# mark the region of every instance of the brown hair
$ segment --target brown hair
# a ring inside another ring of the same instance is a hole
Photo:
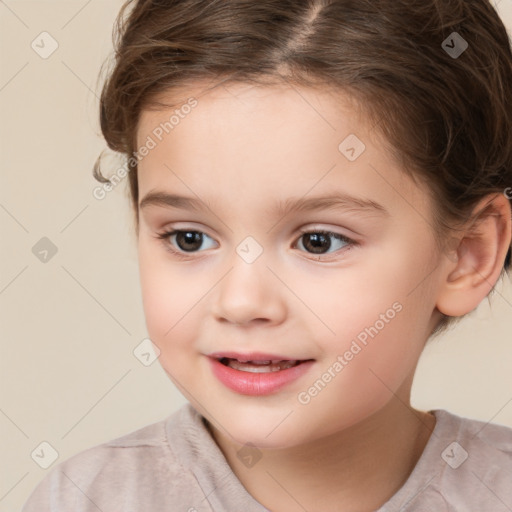
[[[140,111],[158,105],[159,94],[207,79],[220,84],[229,81],[262,84],[287,81],[300,86],[325,86],[344,90],[357,100],[381,131],[393,154],[411,176],[427,185],[435,204],[435,226],[439,233],[466,220],[477,202],[489,193],[502,193],[512,187],[512,53],[506,29],[489,0],[129,0],[121,8],[114,31],[115,62],[103,86],[100,103],[101,130],[109,147],[127,157],[131,197],[138,228],[138,196],[136,134]],[[94,176],[100,181],[108,181],[100,172],[101,154],[94,168]],[[509,249],[503,269],[510,268],[511,256]]]

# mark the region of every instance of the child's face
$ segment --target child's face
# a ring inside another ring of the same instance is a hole
[[[149,336],[161,351],[160,362],[181,391],[212,424],[240,442],[269,447],[293,446],[331,434],[364,420],[396,399],[408,404],[413,372],[425,342],[440,315],[434,307],[446,260],[437,248],[432,227],[432,206],[425,192],[400,170],[361,116],[334,96],[309,89],[231,85],[200,96],[200,89],[186,91],[177,106],[165,111],[143,111],[138,130],[138,147],[148,143],[148,135],[157,144],[139,164],[140,201],[152,193],[186,196],[199,203],[199,208],[165,206],[149,201],[140,210],[139,253],[142,293]],[[255,374],[259,366],[245,366],[246,371],[229,369],[211,357],[212,353],[238,353],[244,359],[266,359],[313,360],[291,369]],[[284,216],[277,209],[292,200],[306,201],[327,195],[345,198],[339,205],[292,212]],[[199,99],[196,108],[182,110],[179,122],[159,142],[156,132],[187,99],[187,95]],[[186,231],[162,241],[156,235],[173,229]],[[352,133],[366,146],[364,152],[353,138],[338,147]],[[166,250],[164,243],[182,253],[184,259]],[[330,231],[342,237],[323,235],[317,232]]]

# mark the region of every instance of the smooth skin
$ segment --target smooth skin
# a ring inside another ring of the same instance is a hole
[[[211,433],[237,477],[256,500],[271,510],[368,512],[382,506],[404,483],[417,462],[435,426],[434,415],[411,407],[410,394],[415,369],[423,348],[442,314],[457,316],[473,311],[497,282],[511,238],[511,214],[509,200],[499,192],[483,199],[465,228],[453,234],[449,245],[440,244],[433,227],[433,203],[426,189],[415,183],[394,161],[385,142],[346,93],[281,85],[257,86],[241,83],[206,90],[203,82],[163,96],[173,107],[143,111],[136,136],[139,146],[192,95],[199,103],[139,163],[140,204],[150,193],[159,192],[195,198],[204,208],[195,210],[146,201],[140,212],[138,243],[141,286],[148,333],[161,352],[159,362],[184,395],[207,420]],[[244,396],[225,387],[211,372],[208,355],[217,351],[262,352],[287,355],[289,359],[315,359],[309,372],[279,391],[267,396]],[[298,400],[356,339],[396,302],[403,307],[330,382],[305,405]],[[290,198],[306,199],[334,195],[354,197],[360,202],[345,201],[342,206],[292,212],[284,216],[276,209]],[[341,142],[352,133],[365,144],[365,150],[352,162],[338,149]],[[250,235],[264,251],[253,263],[247,263],[235,250]],[[245,442],[257,446],[262,458],[249,469],[236,455]],[[202,233],[196,246],[180,236],[157,237],[174,229]],[[342,237],[328,237],[316,252],[312,234],[328,230]],[[359,208],[362,200],[381,207]]]

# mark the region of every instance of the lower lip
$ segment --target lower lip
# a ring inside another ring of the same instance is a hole
[[[237,370],[223,364],[218,360],[214,358],[209,358],[213,373],[225,386],[234,391],[241,394],[255,396],[268,395],[275,392],[304,375],[310,368],[314,362],[313,360],[304,362],[296,366],[286,369],[274,372],[256,373]]]

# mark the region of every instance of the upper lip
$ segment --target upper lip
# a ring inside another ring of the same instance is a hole
[[[210,357],[217,359],[227,358],[242,361],[303,361],[308,359],[296,358],[278,354],[274,354],[257,352],[240,353],[236,352],[227,351],[225,352],[215,352],[208,355]]]

